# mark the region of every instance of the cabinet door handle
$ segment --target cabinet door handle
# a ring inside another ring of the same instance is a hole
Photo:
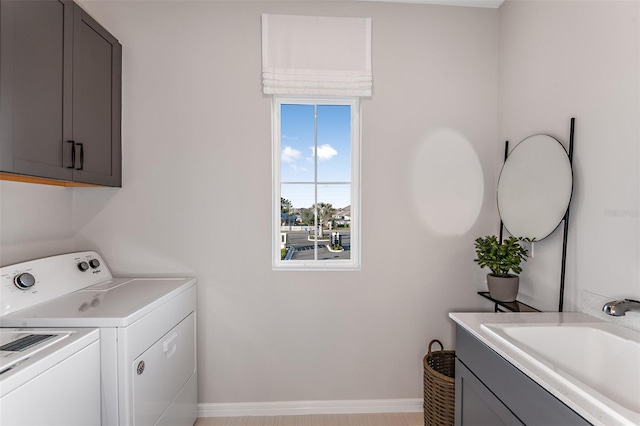
[[[75,142],[72,140],[66,142],[72,144],[71,149],[71,165],[66,167],[73,170],[75,167]]]
[[[76,145],[80,147],[79,160],[79,167],[78,167],[74,170],[83,170],[84,158],[84,154],[83,143],[76,143]]]

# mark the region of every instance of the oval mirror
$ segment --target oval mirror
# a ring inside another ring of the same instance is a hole
[[[506,229],[512,236],[534,238],[538,241],[550,235],[560,224],[569,206],[573,184],[573,176],[571,164],[566,151],[559,141],[549,135],[533,135],[522,140],[507,157],[499,177],[497,198],[499,214]]]

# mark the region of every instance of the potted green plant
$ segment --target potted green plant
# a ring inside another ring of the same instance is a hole
[[[511,302],[516,300],[519,284],[519,278],[517,274],[522,272],[521,262],[528,257],[528,250],[518,243],[522,241],[532,241],[527,238],[511,237],[500,242],[496,236],[479,237],[475,241],[475,247],[477,258],[473,260],[478,263],[481,268],[487,267],[492,271],[487,276],[487,284],[490,295],[494,300],[505,302]]]

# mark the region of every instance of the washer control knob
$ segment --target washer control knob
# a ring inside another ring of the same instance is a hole
[[[100,261],[97,259],[92,259],[89,261],[89,265],[94,269],[98,268],[100,265]]]
[[[31,287],[35,284],[35,277],[31,274],[26,272],[20,274],[15,277],[14,282],[16,286],[17,287],[21,289],[27,289]]]
[[[89,265],[87,262],[83,261],[77,264],[79,270],[83,272],[87,271],[89,269]]]

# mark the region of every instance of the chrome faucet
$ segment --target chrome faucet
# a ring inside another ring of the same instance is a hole
[[[606,314],[614,316],[623,316],[628,311],[640,311],[640,301],[628,299],[623,300],[612,301],[607,303],[603,306],[603,310]]]

